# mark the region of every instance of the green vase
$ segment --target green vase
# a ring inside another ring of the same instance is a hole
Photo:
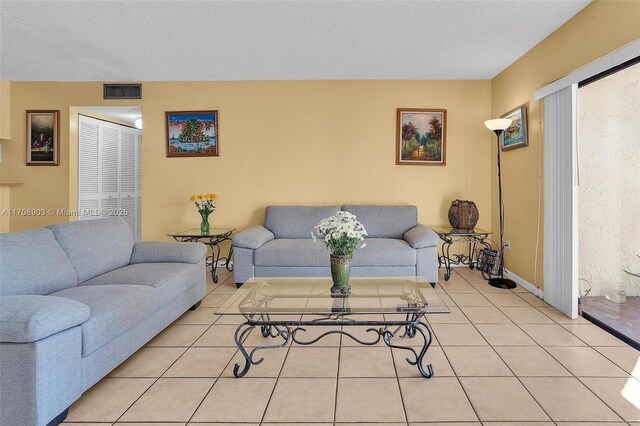
[[[208,217],[210,213],[202,212],[200,212],[201,218],[200,230],[202,235],[207,235],[209,234],[210,226],[209,222]]]
[[[351,288],[349,282],[351,264],[352,256],[338,256],[330,255],[331,274],[333,283],[331,290],[332,295],[336,296],[349,296],[351,292]]]

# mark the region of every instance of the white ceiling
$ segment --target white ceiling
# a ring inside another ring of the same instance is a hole
[[[0,4],[0,76],[10,80],[112,81],[340,79],[491,79],[589,4],[589,0],[531,0],[349,1],[99,1],[36,1],[2,0]]]

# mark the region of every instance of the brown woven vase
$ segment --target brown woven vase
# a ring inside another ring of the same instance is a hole
[[[456,200],[452,202],[451,206],[448,212],[448,218],[450,223],[453,228],[471,230],[469,229],[474,229],[477,224],[479,217],[478,209],[473,201],[456,199]]]

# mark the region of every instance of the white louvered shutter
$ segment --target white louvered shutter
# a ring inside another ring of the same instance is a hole
[[[121,134],[120,159],[121,163],[120,174],[120,194],[121,210],[124,215],[123,218],[130,226],[135,237],[136,235],[136,163],[137,134],[131,129],[122,129]]]
[[[79,170],[78,199],[79,220],[92,219],[89,210],[96,211],[99,209],[99,147],[100,129],[99,124],[85,120],[81,117],[79,124]]]
[[[131,228],[136,240],[141,238],[141,211],[141,134],[140,130],[80,115],[79,128],[79,159],[78,204],[80,211],[80,219],[90,219],[128,212],[121,216]],[[88,209],[101,212],[100,216],[93,214]]]
[[[142,215],[141,208],[142,186],[142,146],[141,133],[139,129],[136,138],[136,160],[135,164],[136,172],[136,227],[135,237],[137,241],[141,239],[141,219]]]
[[[119,145],[120,133],[119,129],[106,125],[110,123],[104,123],[101,127],[100,154],[100,162],[101,168],[100,185],[101,183],[100,191],[103,197],[110,196],[117,196],[119,191],[119,169],[120,165],[119,156]],[[105,207],[100,208],[105,209]]]

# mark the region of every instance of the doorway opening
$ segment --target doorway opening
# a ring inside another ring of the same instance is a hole
[[[640,61],[636,60],[600,77],[583,82],[578,89],[578,186],[579,284],[583,316],[640,350],[640,119]]]
[[[88,220],[106,217],[119,216],[129,225],[136,241],[141,239],[142,157],[141,133],[142,123],[141,108],[137,106],[129,107],[105,107],[83,106],[74,108],[77,112],[78,155],[77,182],[77,192],[78,220]]]

